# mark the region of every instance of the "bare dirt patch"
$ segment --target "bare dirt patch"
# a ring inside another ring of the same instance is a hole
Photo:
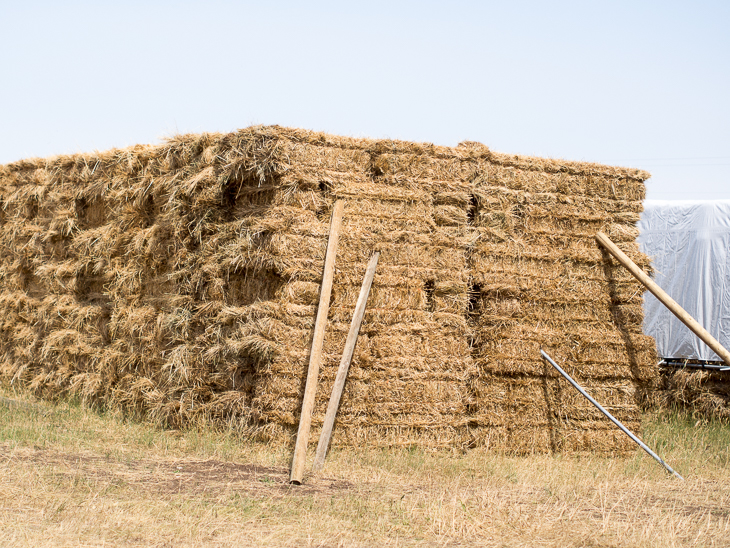
[[[310,477],[304,485],[296,486],[289,484],[288,470],[281,467],[270,467],[252,464],[243,464],[212,459],[201,460],[191,459],[139,459],[119,460],[87,453],[70,453],[44,448],[11,448],[6,445],[0,445],[0,460],[52,467],[55,474],[70,477],[81,475],[88,481],[98,484],[103,483],[112,486],[123,486],[144,488],[148,493],[201,495],[235,491],[251,497],[294,496],[317,495],[326,497],[345,493],[353,489],[353,484],[342,480],[323,477]]]

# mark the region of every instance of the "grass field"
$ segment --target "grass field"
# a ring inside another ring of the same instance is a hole
[[[473,450],[465,454],[427,453],[417,450],[332,450],[322,474],[297,487],[287,485],[291,448],[250,443],[231,432],[164,431],[71,403],[45,404],[5,389],[0,394],[0,546],[479,546],[730,546],[730,426],[697,422],[684,416],[651,414],[646,417],[642,438],[687,479],[684,483],[673,478],[643,452],[625,458],[549,455],[518,457]]]

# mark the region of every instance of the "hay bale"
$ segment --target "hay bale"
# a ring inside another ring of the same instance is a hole
[[[141,146],[92,154],[25,160],[0,167],[0,314],[0,378],[50,398],[72,393],[170,426],[232,424],[264,439],[287,439],[296,433],[331,207],[340,197],[346,204],[319,390],[313,420],[314,434],[321,423],[365,267],[373,250],[382,253],[333,436],[333,444],[408,445],[437,448],[482,446],[521,452],[547,451],[626,450],[628,444],[554,376],[540,359],[539,348],[545,348],[630,427],[639,427],[638,402],[656,381],[653,340],[641,335],[641,287],[596,246],[592,235],[602,229],[643,268],[650,265],[634,242],[647,173],[637,170],[498,154],[475,142],[448,149],[428,144],[346,138],[274,126],[249,128],[230,134],[181,135],[159,146]]]
[[[691,413],[694,417],[704,420],[718,420],[726,423],[730,421],[730,386],[726,373],[714,371],[683,368],[665,367],[660,370],[660,385],[657,395],[660,405],[669,409],[677,409]]]

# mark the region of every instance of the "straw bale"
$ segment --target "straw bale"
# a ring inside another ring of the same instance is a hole
[[[645,189],[643,182],[648,174],[635,171],[630,177],[628,173],[616,170],[604,169],[594,174],[587,174],[585,170],[564,168],[556,166],[544,170],[534,169],[535,165],[525,169],[524,163],[519,161],[501,164],[493,162],[481,164],[479,170],[475,175],[475,188],[494,186],[506,187],[513,190],[521,190],[533,193],[557,193],[569,196],[592,196],[596,198],[621,200],[640,202],[644,199]]]
[[[655,380],[653,341],[641,336],[641,287],[596,246],[592,234],[602,229],[646,270],[650,263],[636,248],[634,222],[641,210],[646,173],[637,170],[500,154],[474,142],[451,148],[424,143],[347,138],[288,128],[255,126],[230,134],[179,135],[160,145],[20,161],[0,168],[0,379],[24,385],[48,398],[71,393],[169,426],[231,424],[260,439],[290,441],[298,421],[332,206],[338,197],[346,202],[313,426],[316,440],[367,262],[374,250],[381,254],[332,443],[462,448],[480,446],[509,451],[624,451],[627,445],[565,388],[538,356],[545,347],[623,418],[636,427],[638,403]]]
[[[612,346],[617,347],[627,346],[627,340],[633,350],[651,350],[654,346],[654,340],[650,337],[637,332],[622,332],[618,329],[601,331],[592,329],[588,326],[573,330],[569,333],[561,333],[560,329],[552,329],[545,326],[532,326],[514,322],[501,328],[499,338],[532,341],[552,347],[556,341],[561,341],[561,348],[568,346],[583,349],[590,347]]]
[[[289,140],[284,141],[281,154],[286,158],[289,169],[305,166],[319,170],[333,170],[342,172],[363,171],[368,169],[370,162],[370,156],[366,151],[336,146],[327,146],[317,145],[311,142],[311,137],[307,135],[306,142],[300,142]]]
[[[473,255],[475,259],[496,254],[498,250],[503,257],[509,257],[515,259],[548,259],[552,257],[556,262],[565,262],[569,261],[577,265],[603,265],[606,260],[603,253],[595,247],[595,243],[592,248],[587,242],[578,239],[555,246],[547,243],[531,245],[522,241],[514,240],[495,242],[481,243],[475,246]],[[631,242],[618,245],[622,251],[641,267],[649,267],[649,261],[638,249],[638,244]],[[555,252],[559,249],[559,253]]]
[[[617,315],[631,320],[631,327],[636,328],[636,322],[644,312],[640,304],[616,304],[610,309],[595,306],[593,301],[569,302],[518,299],[513,297],[495,298],[483,298],[472,303],[480,307],[479,312],[483,319],[492,322],[496,319],[518,317],[530,322],[553,323],[568,323],[591,324],[598,329],[612,328],[615,324]]]
[[[469,260],[474,261],[478,260],[479,271],[490,275],[506,277],[525,276],[557,281],[564,278],[572,279],[576,278],[607,283],[609,287],[614,283],[632,282],[633,276],[617,263],[584,264],[561,260],[548,256],[519,256],[515,257],[507,256],[493,256],[482,254],[477,257],[473,253]],[[580,301],[582,298],[575,298],[570,301]]]
[[[600,452],[606,452],[616,454],[626,454],[635,450],[635,444],[625,435],[605,420],[608,425],[601,423],[594,423],[586,427],[575,427],[556,430],[548,425],[507,427],[480,427],[471,429],[472,438],[470,446],[483,446],[490,449],[501,451],[507,451],[519,454],[530,454],[554,451],[559,451],[575,453]],[[628,428],[635,428],[639,425],[631,423]]]
[[[410,188],[394,185],[376,184],[362,175],[364,180],[361,182],[357,180],[353,181],[353,177],[345,172],[339,184],[328,184],[327,186],[332,196],[348,200],[348,210],[351,200],[356,200],[369,199],[383,201],[408,202],[421,202],[426,204],[430,204],[435,201],[434,195],[422,188]]]
[[[449,181],[459,180],[463,181],[472,179],[475,171],[475,164],[471,162],[463,162],[459,157],[445,158],[435,157],[423,154],[393,153],[383,152],[375,156],[372,161],[373,170],[376,175],[395,175],[411,179],[428,179],[434,181],[440,180]]]
[[[707,370],[700,370],[689,368],[673,368],[667,367],[662,370],[658,393],[659,401],[664,407],[682,409],[701,419],[715,419],[727,423],[730,419],[730,386],[727,381],[726,373],[714,372]]]
[[[496,426],[528,426],[538,424],[550,425],[554,428],[559,428],[565,422],[576,424],[600,420],[604,416],[579,393],[557,378],[533,376],[527,377],[506,377],[484,375],[474,388],[478,409],[476,416],[480,423]],[[635,404],[635,388],[630,380],[618,380],[583,381],[584,388],[607,409],[621,421],[637,421],[640,417],[640,413]],[[521,414],[518,410],[530,410]]]

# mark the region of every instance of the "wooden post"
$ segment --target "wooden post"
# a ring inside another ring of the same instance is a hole
[[[706,330],[659,286],[647,275],[602,232],[598,232],[595,239],[608,251],[663,304],[710,348],[730,366],[730,353]]]
[[[334,203],[331,219],[331,223],[320,294],[320,299],[315,324],[306,383],[290,478],[290,483],[300,485],[303,477],[313,409],[321,360],[323,343],[329,308],[334,271],[334,267],[343,210],[345,203],[339,200]]]
[[[370,290],[379,258],[379,252],[375,252],[368,265],[353,316],[350,328],[341,360],[333,387],[319,441],[313,466],[313,472],[317,472],[322,468],[327,453],[336,414],[338,410],[341,397],[363,318]]]

